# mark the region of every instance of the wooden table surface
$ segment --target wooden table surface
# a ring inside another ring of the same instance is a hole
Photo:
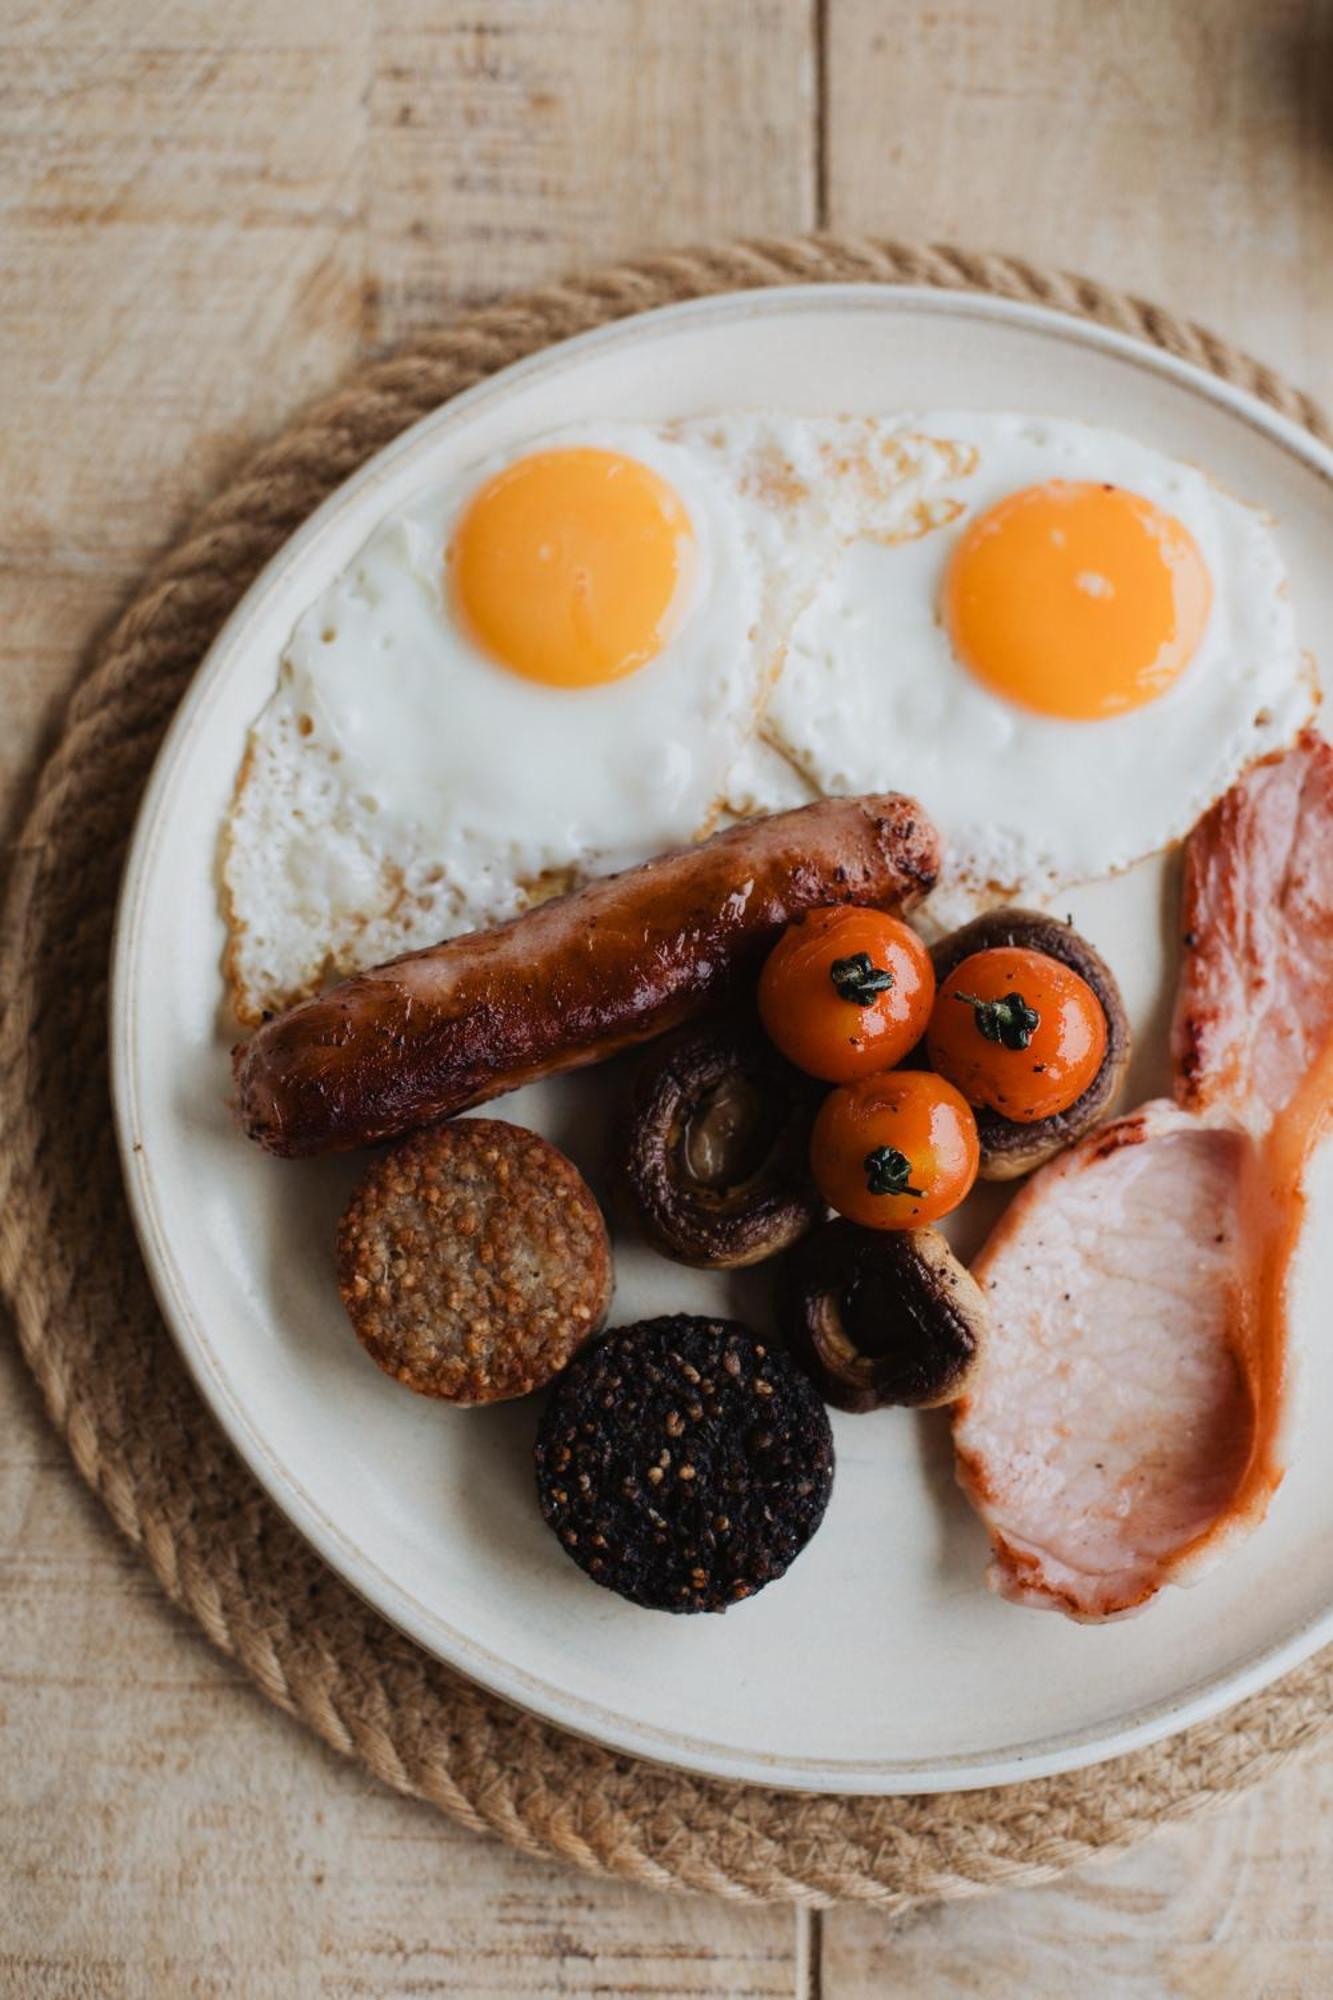
[[[1082,269],[1204,319],[1329,400],[1333,388],[1333,6],[1322,0],[537,0],[8,0],[0,11],[0,344],[5,474],[0,491],[1,780],[10,850],[37,763],[91,649],[144,568],[229,470],[296,405],[357,361],[470,302],[645,247],[818,225],[965,241]],[[1219,1818],[1048,1888],[939,1909],[901,1928],[854,1908],[810,1920],[604,1885],[525,1859],[382,1791],[268,1706],[166,1603],[75,1477],[9,1342],[0,1345],[0,1988],[10,1995],[805,1994],[1301,1996],[1333,1993],[1333,1753],[1279,1777]]]

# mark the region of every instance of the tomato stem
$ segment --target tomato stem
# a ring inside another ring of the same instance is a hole
[[[894,1147],[883,1146],[873,1149],[863,1160],[868,1191],[875,1195],[906,1195],[922,1199],[925,1191],[908,1183],[912,1165],[905,1154]]]
[[[877,995],[892,988],[894,984],[894,976],[890,970],[875,967],[868,953],[863,951],[848,957],[836,959],[830,965],[830,978],[840,997],[852,1003],[863,1006],[870,1004]]]
[[[1019,992],[1014,991],[1000,999],[985,1000],[975,995],[959,993],[953,997],[974,1008],[976,1026],[983,1037],[1012,1051],[1021,1051],[1028,1048],[1041,1020],[1039,1012],[1030,1006]]]

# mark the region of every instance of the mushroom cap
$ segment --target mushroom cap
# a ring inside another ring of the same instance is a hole
[[[799,1245],[785,1268],[778,1308],[789,1349],[830,1404],[856,1414],[887,1405],[933,1407],[954,1401],[966,1391],[989,1325],[985,1296],[939,1232],[930,1228],[896,1231],[872,1230],[840,1218],[831,1221]]]
[[[783,1059],[754,1024],[729,1017],[696,1025],[653,1046],[636,1073],[629,1102],[614,1141],[611,1179],[643,1233],[659,1251],[678,1262],[705,1268],[732,1268],[753,1264],[790,1246],[827,1213],[808,1169],[809,1133],[821,1091]]]

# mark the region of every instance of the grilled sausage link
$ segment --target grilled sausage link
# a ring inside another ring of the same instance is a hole
[[[364,1146],[446,1117],[541,1077],[598,1061],[662,1033],[708,1007],[757,966],[785,923],[811,907],[848,902],[900,909],[932,887],[940,860],[937,834],[915,800],[887,794],[826,802],[738,825],[700,845],[598,881],[491,930],[465,935],[360,974],[272,1020],[232,1053],[240,1119],[248,1135],[276,1155],[300,1157]]]

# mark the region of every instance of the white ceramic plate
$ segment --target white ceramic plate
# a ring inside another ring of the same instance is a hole
[[[839,1469],[825,1525],[786,1579],[722,1618],[669,1618],[632,1607],[585,1581],[540,1522],[529,1464],[535,1404],[457,1412],[406,1395],[365,1359],[350,1334],[332,1282],[330,1230],[358,1163],[280,1164],[262,1157],[230,1123],[215,870],[216,836],[250,722],[265,700],[294,618],[353,553],[377,517],[420,486],[555,425],[593,417],[659,418],[756,403],[801,413],[970,405],[1069,415],[1117,427],[1209,467],[1232,490],[1277,514],[1306,645],[1327,648],[1333,619],[1333,459],[1307,436],[1217,382],[1114,334],[993,299],[869,287],[772,290],[672,308],[583,336],[484,383],[408,433],[329,500],[258,580],[212,649],[171,729],[143,807],[124,886],[113,980],[113,1060],[120,1138],[140,1238],[166,1316],[216,1416],[278,1504],[347,1581],[420,1643],[490,1688],[572,1730],[666,1764],[771,1784],[866,1793],[964,1788],[1066,1769],[1134,1747],[1223,1708],[1333,1637],[1333,1455],[1318,1442],[1333,1412],[1333,1351],[1316,1304],[1333,1290],[1333,1172],[1319,1173],[1296,1319],[1304,1354],[1303,1439],[1266,1525],[1193,1591],[1169,1590],[1144,1618],[1094,1630],[1001,1603],[983,1588],[986,1536],[954,1487],[945,1420],[893,1412],[834,1420]],[[1161,1082],[1170,879],[1152,865],[1067,900],[1119,971],[1141,1040],[1130,1101]],[[664,1310],[763,1309],[763,1287],[687,1271],[621,1243],[616,1321]],[[549,1131],[596,1177],[589,1110],[607,1098],[607,1083],[579,1078],[518,1093],[499,1112]]]

